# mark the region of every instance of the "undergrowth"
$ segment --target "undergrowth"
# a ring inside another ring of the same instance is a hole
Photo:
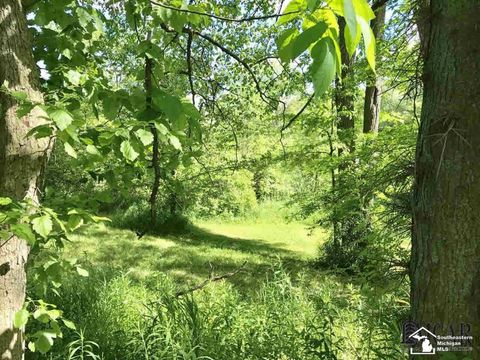
[[[225,360],[334,359],[405,359],[399,343],[399,322],[406,308],[400,300],[404,295],[401,290],[385,293],[351,284],[347,284],[331,275],[325,275],[320,283],[313,280],[306,272],[292,277],[279,264],[269,271],[260,287],[249,292],[241,291],[227,281],[212,283],[197,291],[179,298],[175,296],[178,287],[169,276],[158,273],[146,285],[130,280],[127,274],[120,274],[110,269],[90,268],[90,278],[80,279],[73,277],[66,281],[60,292],[64,316],[77,324],[77,331],[66,332],[64,338],[57,342],[48,357],[29,353],[26,359],[93,359],[116,360],[205,359]]]

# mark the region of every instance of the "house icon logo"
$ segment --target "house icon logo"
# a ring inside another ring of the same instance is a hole
[[[434,355],[436,352],[436,342],[437,336],[430,331],[424,327],[420,327],[420,328],[411,334],[407,339],[408,343],[411,344],[410,349],[410,355]]]

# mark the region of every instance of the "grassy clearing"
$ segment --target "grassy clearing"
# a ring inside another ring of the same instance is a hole
[[[141,282],[146,282],[156,273],[168,274],[180,285],[186,285],[206,279],[212,270],[217,274],[229,272],[240,266],[243,262],[247,261],[248,276],[238,276],[227,280],[246,289],[255,287],[253,283],[263,278],[269,268],[274,264],[281,262],[291,271],[297,271],[306,266],[309,260],[314,258],[320,244],[325,238],[325,233],[320,230],[308,231],[305,225],[297,223],[284,224],[254,223],[217,223],[210,221],[204,221],[195,226],[191,226],[185,234],[161,237],[147,235],[139,240],[133,231],[115,229],[104,225],[90,226],[74,236],[74,242],[66,250],[66,257],[78,257],[80,253],[93,267],[106,266],[126,274],[130,277]]]
[[[349,279],[322,272],[312,266],[312,261],[326,235],[321,229],[310,233],[303,224],[255,220],[240,222],[199,221],[182,235],[137,237],[134,232],[101,225],[86,227],[75,236],[74,240],[65,250],[65,257],[77,257],[91,273],[87,279],[72,275],[64,280],[59,296],[51,294],[49,302],[61,304],[65,317],[75,322],[81,334],[67,331],[65,337],[57,342],[48,357],[28,353],[27,359],[168,360],[204,359],[225,360],[404,359],[399,341],[398,319],[405,307],[400,301],[404,295],[400,286],[395,292],[380,291],[373,287],[355,284]],[[212,271],[218,275],[237,269],[246,260],[246,272],[205,287],[191,295],[175,298],[176,291],[186,289],[207,279]],[[90,346],[97,357],[70,356],[82,341],[93,341]]]

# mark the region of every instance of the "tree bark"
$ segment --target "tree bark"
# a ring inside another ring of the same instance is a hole
[[[474,359],[479,358],[480,332],[480,203],[480,87],[478,76],[480,72],[480,43],[478,14],[480,14],[480,4],[478,0],[438,0],[424,2],[418,17],[424,60],[424,93],[420,128],[416,152],[416,166],[413,207],[411,275],[412,284],[411,297],[413,320],[423,324],[437,325],[436,330],[439,335],[449,334],[446,327],[451,323],[458,335],[461,321],[470,324],[474,341]]]
[[[378,76],[374,74],[368,84],[365,91],[364,108],[364,112],[363,133],[378,133],[381,104],[381,80]],[[377,43],[377,50],[378,48],[378,44],[383,40],[384,28],[385,24],[386,6],[382,6],[375,11],[376,18],[371,21],[371,27]]]
[[[344,18],[339,18],[339,27],[340,31],[339,38],[342,65],[341,82],[337,82],[337,88],[335,92],[335,104],[338,116],[338,124],[337,126],[339,139],[346,147],[349,152],[353,152],[355,148],[355,139],[354,104],[355,100],[354,91],[353,67],[354,57],[350,57],[347,50],[344,35],[346,24]],[[343,150],[339,148],[339,154],[340,156]]]
[[[39,140],[26,136],[29,130],[43,123],[41,109],[35,109],[30,114],[19,119],[16,114],[17,105],[13,98],[0,91],[0,196],[6,196],[18,200],[29,198],[35,201],[39,200],[37,194],[41,174],[48,154],[49,142],[47,138]],[[34,61],[25,17],[20,0],[1,0],[0,5],[0,85],[6,85],[9,90],[26,92],[31,101],[42,102],[43,98],[38,85],[39,81],[38,70]],[[29,251],[27,244],[24,240],[12,236],[7,242],[5,238],[0,241],[0,306],[0,360],[14,360],[23,359],[24,346],[22,331],[13,327],[13,319],[15,314],[23,305],[25,298],[26,277],[25,267]]]

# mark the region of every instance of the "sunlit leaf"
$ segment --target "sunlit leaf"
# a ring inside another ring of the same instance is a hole
[[[83,277],[87,277],[89,276],[89,272],[86,270],[80,267],[76,267],[76,270],[79,275]]]
[[[364,40],[366,57],[369,64],[373,71],[375,71],[375,58],[376,46],[374,34],[371,28],[367,22],[363,18],[359,18],[358,20],[361,28]]]
[[[73,119],[71,115],[66,111],[62,109],[55,108],[55,109],[48,111],[48,114],[53,121],[60,130],[64,130],[72,123]]]
[[[22,310],[17,311],[14,317],[14,326],[18,329],[19,329],[26,325],[27,322],[30,314],[25,308],[20,309]]]
[[[153,141],[153,134],[149,131],[147,131],[143,129],[140,129],[135,132],[135,133],[140,140],[144,146],[146,146],[150,145]]]
[[[77,154],[74,148],[67,142],[65,142],[64,145],[65,152],[70,156],[74,158],[77,158]]]
[[[53,225],[52,220],[50,216],[48,214],[32,219],[32,227],[34,231],[46,239],[52,230]]]
[[[139,153],[135,151],[131,144],[129,140],[125,140],[121,143],[120,150],[121,152],[125,158],[126,159],[133,162],[139,155]]]
[[[320,40],[312,49],[312,54],[313,62],[310,68],[314,85],[315,93],[318,96],[322,94],[330,87],[335,75],[335,50],[331,39],[327,37]]]
[[[291,28],[284,31],[276,40],[277,47],[278,51],[278,55],[283,62],[289,62],[292,58],[292,49],[295,38],[298,36],[299,32],[297,28]]]
[[[292,46],[292,50],[291,59],[293,60],[306,50],[307,50],[309,46],[320,39],[327,29],[327,24],[320,22],[315,25],[305,30],[297,37],[295,39]]]
[[[277,24],[278,25],[284,24],[298,17],[302,11],[306,10],[308,5],[306,0],[291,0],[285,8],[282,14],[288,14],[283,16],[282,16],[278,19]]]
[[[10,226],[10,230],[17,236],[22,239],[26,240],[29,245],[32,246],[35,244],[36,238],[34,234],[31,229],[30,225],[23,223],[19,223],[17,224],[13,224]]]

